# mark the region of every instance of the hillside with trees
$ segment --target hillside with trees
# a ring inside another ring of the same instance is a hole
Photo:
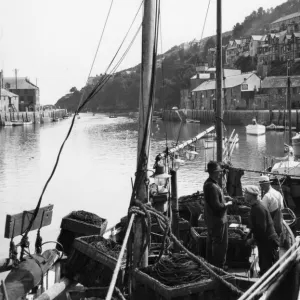
[[[173,47],[162,55],[158,56],[155,91],[155,109],[165,108],[169,108],[173,106],[179,106],[180,100],[180,90],[189,87],[189,79],[196,73],[196,66],[199,62],[208,61],[208,50],[215,47],[215,36],[204,38],[200,43],[193,45],[191,42],[189,47],[177,46]],[[132,68],[118,72],[110,79],[102,90],[91,101],[85,109],[92,111],[137,110],[138,106],[140,79],[140,64]],[[238,23],[234,25],[232,32],[227,32],[223,34],[223,45],[227,45],[230,38],[238,38],[253,34],[264,34],[269,32],[269,24],[282,16],[290,14],[300,10],[300,5],[299,0],[290,0],[278,6],[265,10],[261,7],[246,17],[242,23]],[[85,96],[92,88],[92,84],[79,90],[73,87],[68,94],[59,99],[56,104],[56,107],[66,108],[73,111],[75,110],[85,89]],[[240,57],[236,63],[236,67],[245,72],[256,69],[256,61],[246,57]],[[278,65],[272,67],[270,75],[283,75],[284,66]],[[292,70],[297,73],[300,68],[296,67]],[[100,79],[102,75],[98,75],[96,79]]]

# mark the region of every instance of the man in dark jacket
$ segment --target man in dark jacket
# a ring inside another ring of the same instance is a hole
[[[279,244],[279,240],[275,230],[273,221],[271,216],[269,212],[262,204],[259,198],[260,190],[255,186],[248,186],[245,190],[245,200],[251,204],[250,219],[251,226],[251,230],[250,234],[253,234],[253,238],[247,240],[247,244],[250,245],[256,242],[258,249],[259,259],[260,275],[264,274],[276,261],[278,258]]]
[[[226,203],[224,197],[223,192],[218,182],[223,170],[217,161],[210,161],[207,166],[207,170],[209,174],[209,178],[205,182],[203,187],[205,204],[204,209],[204,215],[205,221],[208,231],[206,247],[206,259],[212,264],[220,268],[223,268],[226,260],[226,255],[228,244],[228,232],[227,215],[226,211],[228,206],[232,204],[232,200]],[[226,198],[231,199],[228,195]]]

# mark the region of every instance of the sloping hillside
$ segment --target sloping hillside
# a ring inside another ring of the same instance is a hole
[[[180,89],[189,87],[189,78],[195,74],[195,67],[198,62],[208,60],[207,54],[209,48],[215,47],[215,36],[210,36],[203,39],[200,43],[196,44],[174,46],[158,58],[156,84],[156,108],[166,108],[179,105],[180,101]],[[107,83],[105,87],[88,105],[87,109],[95,111],[104,110],[132,110],[137,109],[138,104],[140,77],[140,65],[119,72]],[[260,7],[257,11],[253,11],[250,15],[246,17],[242,23],[237,23],[234,27],[232,32],[227,32],[223,34],[223,44],[227,44],[231,36],[238,38],[242,36],[254,34],[261,34],[269,32],[269,24],[275,20],[283,16],[300,10],[300,0],[290,0],[276,7],[266,10]],[[69,93],[57,101],[56,105],[71,110],[75,110],[84,89],[79,90],[73,89]],[[248,66],[248,61],[243,61],[239,64]],[[87,90],[92,88],[88,85]]]

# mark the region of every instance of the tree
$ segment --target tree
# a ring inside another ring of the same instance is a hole
[[[242,35],[244,28],[244,26],[242,24],[238,23],[236,23],[233,28],[232,35],[233,38],[238,38]]]
[[[73,93],[78,91],[76,87],[72,87],[70,90],[70,93]]]

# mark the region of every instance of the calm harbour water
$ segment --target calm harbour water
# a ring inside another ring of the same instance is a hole
[[[81,119],[76,120],[74,128],[65,146],[56,172],[43,198],[42,206],[49,204],[54,204],[54,211],[52,224],[42,229],[43,240],[56,240],[59,230],[61,218],[73,210],[86,210],[108,219],[109,226],[119,221],[121,217],[125,215],[128,207],[131,191],[131,177],[133,178],[136,166],[137,130],[137,120],[125,117],[120,117],[113,119],[103,114],[81,114]],[[23,127],[0,127],[0,222],[2,226],[3,238],[6,214],[12,214],[35,208],[43,187],[53,167],[60,146],[71,123],[71,119],[53,123]],[[234,166],[243,168],[259,170],[263,168],[263,156],[283,156],[283,133],[271,132],[259,137],[247,136],[243,126],[228,126],[226,131],[230,132],[235,128],[240,140],[234,151],[232,162]],[[215,149],[203,150],[203,142],[199,141],[197,145],[198,157],[193,161],[187,161],[178,172],[178,188],[179,196],[189,194],[201,189],[208,175],[204,171],[205,162],[214,157]],[[156,154],[165,150],[167,136],[169,148],[172,142],[176,142],[180,131],[179,142],[184,141],[196,135],[210,125],[190,124],[184,124],[180,130],[180,123],[164,123],[160,121],[153,124],[153,130],[151,148],[151,168]],[[0,246],[0,258],[7,257],[9,240],[2,238]],[[256,182],[257,175],[252,175],[247,173],[242,181],[249,183]],[[35,231],[30,236],[32,250],[34,249]]]

